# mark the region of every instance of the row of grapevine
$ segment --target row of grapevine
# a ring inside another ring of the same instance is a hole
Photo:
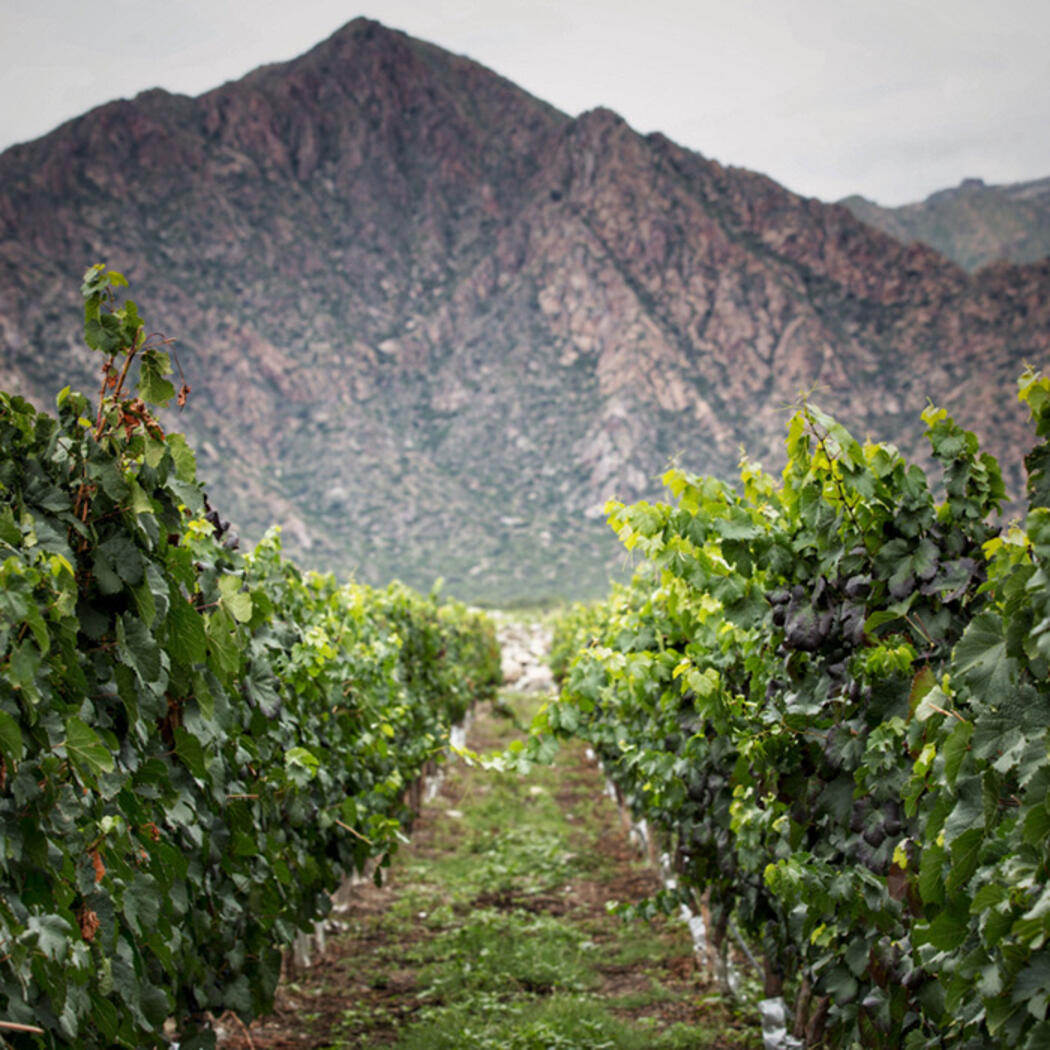
[[[119,276],[96,266],[85,276],[86,340],[105,360],[98,413],[80,395],[63,392],[55,419],[18,398],[0,394],[0,1036],[17,1046],[136,1047],[163,1045],[162,1029],[174,1019],[182,1048],[210,1045],[206,1014],[234,1010],[245,1020],[268,1008],[278,978],[282,947],[323,915],[343,875],[389,859],[412,815],[404,801],[407,787],[447,746],[448,730],[474,699],[492,694],[499,676],[498,648],[490,625],[458,606],[438,604],[396,584],[380,591],[299,570],[282,556],[276,533],[246,555],[205,500],[191,451],[180,435],[163,432],[148,406],[174,398],[168,353],[148,341],[133,303],[115,304]],[[138,397],[127,391],[135,362]]]
[[[782,484],[745,461],[739,487],[672,469],[664,478],[676,502],[612,507],[610,521],[627,547],[645,555],[633,581],[595,610],[575,611],[556,642],[564,686],[536,728],[588,739],[635,812],[663,836],[684,891],[708,908],[715,941],[724,944],[731,921],[764,955],[766,994],[794,996],[794,1037],[809,1047],[1042,1047],[1050,1044],[1050,677],[1050,380],[1027,372],[1020,384],[1041,441],[1027,459],[1029,508],[1025,521],[1002,532],[996,518],[1005,495],[997,464],[943,412],[930,407],[923,416],[942,495],[890,445],[860,444],[832,419],[806,405],[791,419]]]

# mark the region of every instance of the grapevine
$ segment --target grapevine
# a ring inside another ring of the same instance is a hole
[[[180,434],[165,433],[154,412],[189,393],[172,385],[170,353],[149,336],[133,302],[116,302],[121,275],[93,266],[84,279],[86,343],[103,357],[102,396],[96,412],[80,394],[62,391],[54,418],[20,398],[0,393],[0,898],[0,1012],[4,1036],[13,1046],[163,1046],[162,1028],[173,1018],[183,1049],[213,1044],[206,1016],[232,1010],[247,1021],[271,1004],[283,947],[329,909],[329,895],[346,873],[387,862],[412,814],[405,800],[407,786],[444,753],[449,727],[475,698],[491,695],[499,672],[492,627],[457,605],[442,606],[397,584],[380,591],[300,570],[282,556],[276,531],[245,555],[206,503],[192,451]]]
[[[627,547],[644,555],[633,582],[594,610],[574,613],[557,640],[563,694],[537,721],[537,734],[577,734],[589,740],[624,797],[660,834],[690,903],[707,910],[715,940],[724,945],[731,921],[763,952],[765,994],[794,996],[794,1035],[807,1046],[1028,1047],[1045,1046],[1050,1033],[1050,910],[1048,893],[1050,744],[1050,518],[1046,467],[1050,417],[1050,381],[1030,371],[1021,379],[1021,396],[1031,409],[1040,443],[1027,458],[1029,509],[1024,523],[1003,530],[998,517],[1005,495],[998,464],[940,409],[922,414],[940,488],[889,445],[860,442],[813,405],[802,405],[788,427],[788,463],[780,484],[745,459],[739,486],[673,469],[663,478],[675,502],[610,507],[610,523]]]

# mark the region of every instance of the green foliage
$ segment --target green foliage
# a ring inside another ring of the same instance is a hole
[[[233,1009],[246,1019],[269,1007],[278,975],[281,947],[329,908],[328,894],[348,872],[389,856],[411,815],[403,801],[406,785],[443,752],[450,725],[476,697],[492,696],[500,666],[492,627],[460,607],[441,607],[397,584],[380,591],[300,571],[282,557],[276,532],[244,556],[205,503],[191,451],[179,435],[163,433],[146,403],[173,397],[168,356],[149,346],[134,303],[116,307],[111,293],[124,279],[95,266],[84,279],[86,341],[105,355],[103,396],[93,421],[84,397],[63,391],[54,419],[17,397],[0,397],[0,1018],[44,1029],[44,1035],[4,1033],[16,1046],[137,1047],[162,1045],[161,1028],[170,1016],[179,1022],[184,1045],[207,1045],[202,1015]],[[138,397],[124,392],[128,366],[139,358]]]
[[[560,684],[564,679],[577,648],[582,644],[588,643],[590,631],[599,629],[602,623],[602,610],[598,604],[574,603],[561,612],[555,621],[549,661],[554,681]]]
[[[861,445],[830,417],[807,405],[790,422],[782,485],[745,461],[739,487],[673,470],[664,479],[677,503],[610,507],[610,522],[624,543],[646,557],[632,585],[575,626],[578,653],[568,666],[561,698],[537,723],[537,729],[586,737],[635,811],[658,829],[674,855],[682,886],[709,899],[717,937],[730,915],[765,952],[772,974],[801,974],[828,1011],[812,1032],[826,1046],[1037,1047],[1050,1036],[1050,895],[1048,891],[1050,761],[1050,522],[1045,477],[1050,431],[1050,381],[1029,372],[1020,384],[1042,440],[1028,458],[1030,511],[1024,526],[1001,533],[993,519],[1005,495],[998,467],[942,410],[924,412],[931,450],[943,473],[943,495],[936,499],[924,474],[888,445]]]

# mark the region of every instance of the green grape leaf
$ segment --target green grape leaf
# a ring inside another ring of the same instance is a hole
[[[122,660],[135,671],[142,683],[148,686],[162,681],[163,673],[163,664],[160,648],[154,636],[139,618],[129,615],[124,615],[117,621],[116,630],[117,650]]]
[[[146,350],[142,356],[137,388],[142,399],[148,403],[159,405],[165,404],[175,396],[175,387],[166,377],[172,372],[169,356],[165,353],[155,350]]]
[[[175,752],[194,776],[200,780],[206,779],[207,773],[204,750],[199,740],[180,725],[174,729]]]
[[[77,766],[93,775],[104,772],[113,772],[115,765],[113,755],[96,732],[78,717],[73,716],[66,720],[66,751],[70,758]]]
[[[241,623],[246,623],[251,619],[252,607],[252,600],[250,595],[242,590],[242,580],[232,575],[226,575],[219,578],[218,583],[220,594],[220,603],[230,614],[234,619]]]
[[[133,878],[130,885],[125,889],[123,897],[123,910],[128,922],[144,936],[149,934],[160,918],[162,907],[162,895],[156,879],[149,875],[138,873]]]
[[[1044,950],[1035,954],[1017,974],[1011,992],[1011,1002],[1024,1004],[1029,1013],[1038,1020],[1045,1020],[1050,996],[1050,952]]]
[[[156,1030],[160,1030],[171,1011],[171,1005],[168,995],[160,989],[143,981],[139,989],[139,1002],[142,1014],[149,1024]]]
[[[971,739],[974,733],[974,726],[972,722],[960,722],[954,726],[941,746],[941,752],[944,758],[944,775],[946,783],[950,786],[954,786],[963,761],[969,749]]]
[[[985,816],[982,778],[978,775],[971,775],[960,780],[957,785],[957,796],[955,804],[945,822],[944,829],[945,840],[950,843],[974,827],[984,827]]]
[[[196,456],[183,435],[178,433],[171,433],[166,436],[167,448],[175,464],[176,476],[184,482],[193,482],[196,476]]]
[[[844,964],[831,967],[821,982],[824,988],[837,1004],[842,1005],[851,1001],[856,997],[859,987],[857,981]]]
[[[923,848],[920,860],[918,885],[920,895],[924,903],[929,904],[941,903],[944,898],[944,878],[943,867],[947,854],[944,847],[934,842],[926,844]]]
[[[36,934],[36,946],[47,958],[57,962],[63,960],[67,955],[70,947],[72,931],[68,921],[57,915],[46,914],[42,915],[31,915],[25,924],[29,931]]]
[[[5,711],[0,710],[0,752],[9,760],[17,761],[22,758],[24,751],[23,738],[17,721]]]
[[[207,655],[207,637],[204,619],[192,603],[177,595],[169,608],[167,621],[169,650],[174,661],[184,664],[203,663]]]
[[[964,906],[958,901],[952,901],[944,910],[940,912],[929,926],[923,931],[925,940],[939,950],[950,951],[960,947],[966,939],[970,931],[968,906]]]
[[[951,862],[946,891],[949,896],[956,894],[967,884],[975,872],[981,847],[984,840],[984,830],[979,827],[974,827],[965,832],[953,841],[950,848]]]
[[[297,786],[302,787],[315,777],[320,765],[319,761],[313,753],[303,747],[297,746],[287,750],[285,754],[285,766],[289,777]]]
[[[235,622],[222,605],[205,617],[205,629],[208,641],[210,658],[214,659],[216,668],[225,674],[233,674],[238,670],[241,660],[241,640]]]
[[[954,673],[978,694],[993,704],[1003,701],[1009,694],[1014,660],[1007,655],[1001,620],[992,612],[981,612],[971,621],[955,648],[954,657]]]

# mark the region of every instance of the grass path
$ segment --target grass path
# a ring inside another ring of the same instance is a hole
[[[734,1018],[697,973],[687,932],[677,921],[624,922],[606,912],[606,900],[635,900],[658,889],[658,883],[627,843],[616,809],[604,794],[601,773],[587,760],[582,745],[562,750],[554,767],[535,770],[528,778],[452,765],[436,799],[426,805],[411,840],[392,864],[383,887],[362,886],[339,934],[331,939],[324,961],[280,991],[277,1012],[245,1032],[231,1032],[223,1044],[228,1050],[311,1048],[342,1050],[696,1050],[700,1048],[753,1048],[761,1045],[755,1018]],[[480,751],[506,747],[539,701],[510,695],[501,712],[481,711],[468,744]]]

